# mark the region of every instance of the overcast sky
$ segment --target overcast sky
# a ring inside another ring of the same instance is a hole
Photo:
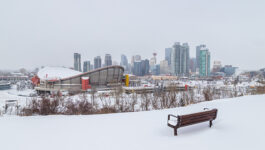
[[[265,66],[265,0],[155,0],[56,0],[0,0],[0,69],[8,69],[31,68],[42,66],[65,66],[69,67],[73,66],[73,52],[79,52],[82,56],[82,60],[92,60],[95,56],[100,55],[104,58],[105,53],[109,53],[113,55],[113,60],[120,61],[120,54],[126,54],[130,62],[132,55],[138,54],[145,58],[151,59],[153,51],[158,53],[158,60],[164,59],[164,48],[172,46],[174,42],[188,42],[190,46],[190,50],[191,56],[195,56],[195,46],[201,44],[206,44],[210,50],[212,57],[212,64],[214,60],[221,60],[223,65],[230,64],[240,67],[242,69],[259,69]]]

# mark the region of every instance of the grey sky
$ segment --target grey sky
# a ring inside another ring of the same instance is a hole
[[[210,50],[212,55],[212,60],[221,60],[223,65],[230,64],[241,67],[243,69],[259,69],[265,66],[265,0],[259,0],[175,0],[75,0],[0,0],[0,69],[17,69],[23,67],[28,68],[32,68],[44,65],[57,66],[73,66],[73,53],[78,52],[82,54],[82,60],[93,60],[93,57],[97,55],[104,57],[105,53],[111,53],[114,60],[120,61],[120,54],[126,54],[130,62],[132,54],[140,54],[144,58],[150,58],[153,52],[157,52],[160,61],[164,56],[164,49],[173,45],[176,41],[189,43],[191,56],[195,56],[195,46],[201,44],[206,44]]]

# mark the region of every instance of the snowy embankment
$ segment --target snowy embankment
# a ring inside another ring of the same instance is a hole
[[[230,99],[218,100],[191,105],[186,107],[164,110],[144,112],[81,116],[44,116],[22,117],[14,116],[4,117],[0,117],[0,133],[1,149],[6,150],[60,150],[85,150],[89,149],[98,150],[112,149],[131,150],[154,150],[171,149],[210,150],[240,149],[251,150],[249,149],[261,150],[265,150],[265,116],[265,95],[258,95],[256,96],[248,96]],[[208,128],[208,122],[182,128],[178,129],[178,136],[173,136],[173,129],[166,126],[168,114],[184,114],[201,111],[205,107],[218,109],[217,119],[213,123],[213,128]]]
[[[5,105],[5,101],[8,100],[18,100],[19,105],[25,106],[24,105],[26,104],[26,101],[32,99],[28,96],[32,93],[33,93],[33,90],[29,90],[29,89],[22,91],[17,91],[15,87],[13,86],[11,89],[7,90],[0,90],[0,111]]]

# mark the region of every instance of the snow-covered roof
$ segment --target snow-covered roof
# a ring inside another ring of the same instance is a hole
[[[83,72],[76,71],[68,68],[62,67],[44,67],[44,68],[39,70],[38,74],[37,74],[40,79],[43,80],[56,80],[64,78],[66,78],[81,74]]]

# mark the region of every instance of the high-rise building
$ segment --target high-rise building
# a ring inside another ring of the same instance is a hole
[[[205,46],[207,45],[202,44],[198,46],[196,46],[196,68],[198,68],[199,70],[200,66],[200,50],[207,47]]]
[[[189,76],[189,60],[190,62],[189,53],[189,48],[188,43],[183,43],[182,45],[178,42],[176,42],[173,46],[173,47],[171,55],[171,71],[173,75],[180,76]]]
[[[167,60],[164,60],[160,61],[160,73],[163,74],[167,74],[171,72],[169,72],[169,68],[168,61]]]
[[[235,74],[237,67],[233,67],[232,65],[226,65],[220,69],[220,73],[221,72],[225,73],[226,76],[231,76]]]
[[[221,61],[214,61],[212,72],[220,72],[220,71],[222,67]]]
[[[150,68],[152,74],[156,74],[153,72],[155,72],[157,60],[156,57],[157,54],[155,53],[153,53],[153,57],[151,58],[149,62]]]
[[[94,69],[102,68],[101,67],[101,58],[102,57],[98,56],[94,58]]]
[[[150,70],[149,61],[148,59],[144,59],[146,60],[142,60],[141,63],[141,70],[142,70],[141,74],[142,76],[145,75],[149,74],[149,68]]]
[[[105,65],[103,66],[111,66],[112,64],[112,58],[110,54],[106,54],[105,57]]]
[[[141,56],[139,55],[134,55],[133,57],[132,55],[131,64],[134,65],[134,62],[137,61],[141,61]]]
[[[204,48],[200,50],[200,70],[199,68],[200,76],[202,77],[209,76],[210,74],[210,53],[208,49],[206,48]]]
[[[92,70],[91,66],[90,61],[84,61],[83,68],[83,72],[87,72]]]
[[[128,71],[128,66],[129,68],[128,64],[128,60],[126,56],[122,54],[121,56],[121,60],[120,65],[124,67],[125,71]]]
[[[81,55],[78,53],[74,53],[74,70],[82,72],[81,71]]]
[[[169,67],[171,63],[171,56],[172,48],[165,48],[165,60],[167,60]]]
[[[197,72],[196,71],[196,58],[191,58],[190,61],[190,71],[193,73]]]
[[[142,76],[141,63],[141,61],[134,61],[133,70],[134,71],[132,71],[134,75],[138,76]]]
[[[132,55],[131,64],[131,72],[132,72],[136,71],[134,69],[134,62],[140,62],[141,60],[141,56],[139,55],[134,55],[133,57]]]
[[[149,61],[148,59],[144,59],[146,60],[136,61],[134,63],[133,70],[133,74],[139,76],[143,76],[149,74]]]
[[[154,74],[156,75],[160,75],[160,65],[158,63],[155,67],[155,71]]]
[[[189,47],[188,43],[183,43],[182,45],[184,49],[183,52],[184,50],[183,58],[185,59],[184,62],[183,69],[183,73],[186,75],[184,76],[189,76],[190,70],[189,72],[190,64],[190,54]]]

